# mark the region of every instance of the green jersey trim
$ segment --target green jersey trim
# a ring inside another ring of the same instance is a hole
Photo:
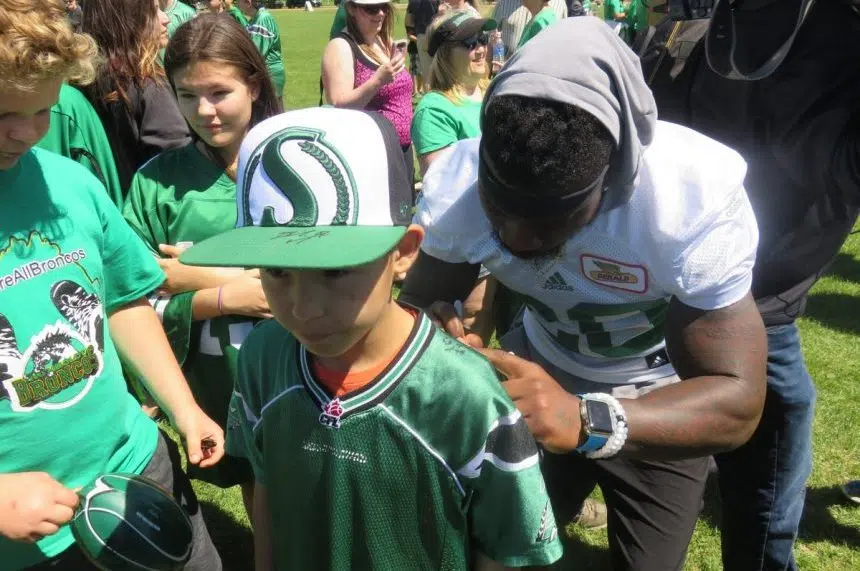
[[[341,398],[331,395],[326,388],[315,379],[310,366],[310,361],[306,347],[299,345],[298,349],[301,377],[303,385],[321,407],[320,423],[331,428],[339,428],[342,420],[350,416],[371,408],[383,401],[409,372],[423,354],[432,339],[435,329],[429,318],[422,313],[418,316],[408,339],[396,357],[376,379],[361,389]]]

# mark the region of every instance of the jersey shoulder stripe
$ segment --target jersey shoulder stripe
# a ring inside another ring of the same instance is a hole
[[[539,454],[537,446],[520,412],[516,410],[510,414],[498,418],[491,427],[482,449],[456,473],[468,478],[476,478],[481,475],[484,464],[488,463],[505,472],[515,472],[529,468],[538,464]]]
[[[250,24],[246,29],[249,34],[254,35],[259,35],[268,39],[274,39],[275,35],[268,29],[264,26],[259,24]]]
[[[242,344],[239,354],[239,373],[235,393],[243,404],[246,418],[257,425],[263,417],[263,412],[274,403],[297,388],[305,389],[298,374],[297,349],[299,344],[293,336],[276,321],[272,319],[258,323],[247,336]]]

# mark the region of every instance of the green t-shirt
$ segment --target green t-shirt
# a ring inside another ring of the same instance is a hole
[[[628,44],[632,43],[633,31],[632,29],[633,15],[631,7],[625,2],[621,0],[605,0],[604,9],[604,19],[614,26],[620,26],[620,30],[616,28],[621,38]],[[626,18],[619,21],[616,20],[616,15],[626,14]]]
[[[158,244],[190,245],[233,228],[236,223],[236,184],[193,144],[161,153],[144,165],[134,176],[123,211],[124,218],[153,252],[158,252]],[[153,293],[149,298],[163,324],[172,348],[183,369],[196,400],[206,413],[223,427],[227,419],[227,412],[235,381],[239,346],[253,327],[255,320],[240,316],[226,316],[204,321],[194,321],[192,317],[192,301],[195,291],[172,295]],[[224,486],[235,484],[237,474],[223,461],[215,467],[193,474],[213,483]]]
[[[285,84],[284,66],[281,51],[281,43],[278,25],[270,13],[264,8],[260,8],[252,20],[248,22],[246,29],[250,35],[252,40],[263,57],[272,80],[277,94],[282,97]]]
[[[648,5],[647,0],[631,0],[628,16],[628,23],[632,28],[635,31],[643,30],[648,28]]]
[[[274,569],[382,570],[403,569],[467,569],[472,548],[508,566],[548,565],[560,557],[562,550],[538,461],[538,451],[524,421],[502,387],[492,367],[480,355],[440,331],[422,313],[404,347],[387,368],[366,387],[340,398],[333,398],[313,375],[307,351],[274,319],[260,324],[248,337],[240,352],[239,377],[228,423],[227,450],[250,459],[257,480],[267,486],[274,550]]]
[[[548,27],[557,21],[558,17],[553,9],[549,6],[545,6],[542,10],[537,13],[526,25],[516,48],[519,49],[540,32]]]
[[[345,5],[347,1],[341,1],[338,7],[334,17],[330,31],[329,39],[333,39],[338,34],[347,26],[347,18]]]
[[[173,3],[165,12],[169,20],[167,27],[169,37],[172,37],[177,28],[182,24],[194,18],[197,13],[195,9],[179,0],[173,0]]]
[[[84,166],[100,180],[117,206],[121,207],[124,195],[111,148],[100,119],[93,107],[82,93],[70,85],[63,85],[60,92],[58,103],[51,108],[50,129],[37,146],[72,159]]]
[[[3,238],[0,248],[0,473],[44,471],[70,489],[91,484],[98,475],[108,472],[141,473],[152,457],[157,441],[157,428],[126,389],[119,358],[108,331],[107,315],[147,294],[163,282],[164,276],[152,256],[123,219],[98,180],[78,164],[56,154],[37,148],[24,155],[13,168],[0,172],[0,222]],[[16,571],[61,553],[74,542],[69,527],[62,527],[59,532],[32,545],[0,538],[0,560],[4,571]]]
[[[431,91],[422,97],[415,110],[411,127],[412,140],[417,154],[421,155],[442,149],[455,143],[460,140],[475,137],[480,134],[480,117],[481,101],[463,98],[459,104],[455,104],[442,93]]]

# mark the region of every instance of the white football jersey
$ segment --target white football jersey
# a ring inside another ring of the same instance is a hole
[[[571,237],[558,255],[529,260],[515,258],[499,241],[481,207],[477,189],[479,139],[463,140],[433,163],[423,181],[424,194],[414,220],[426,229],[423,251],[446,262],[483,264],[499,281],[527,298],[523,324],[530,342],[548,360],[573,375],[593,381],[616,384],[643,382],[675,374],[665,350],[663,327],[669,300],[673,296],[686,305],[707,310],[725,307],[738,301],[749,291],[758,237],[757,224],[743,185],[747,165],[735,151],[685,127],[659,121],[653,142],[644,153],[636,186],[629,201],[621,207],[601,211],[589,225]]]

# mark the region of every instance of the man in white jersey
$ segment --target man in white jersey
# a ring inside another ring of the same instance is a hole
[[[707,474],[707,455],[741,446],[755,430],[764,403],[766,342],[763,325],[749,292],[758,236],[756,222],[743,186],[746,165],[736,152],[691,130],[656,120],[656,107],[635,55],[596,18],[575,18],[560,22],[540,35],[511,59],[490,87],[482,111],[482,139],[461,141],[431,167],[424,179],[424,196],[415,218],[427,230],[419,260],[409,275],[400,298],[430,309],[452,334],[476,346],[484,341],[466,329],[473,315],[459,319],[452,302],[466,298],[483,264],[496,279],[526,301],[521,325],[502,338],[503,351],[486,351],[537,440],[546,448],[543,471],[560,525],[574,515],[596,482],[601,486],[608,506],[611,568],[638,571],[681,569],[695,523]]]

